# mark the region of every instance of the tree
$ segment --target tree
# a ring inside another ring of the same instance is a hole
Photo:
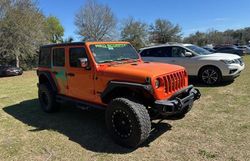
[[[106,40],[111,38],[116,26],[116,20],[111,8],[106,5],[100,4],[98,3],[94,0],[87,0],[86,4],[82,7],[76,15],[75,18],[75,24],[77,28],[77,34],[81,36],[85,40],[93,41],[97,41]]]
[[[4,16],[5,14],[7,9],[10,5],[11,2],[8,0],[0,0],[0,21]]]
[[[188,37],[184,39],[185,44],[186,43],[190,43],[195,44],[201,46],[202,46],[206,45],[208,41],[207,42],[207,37],[205,33],[203,33],[198,31],[194,34],[192,34]]]
[[[60,22],[58,18],[53,16],[50,16],[46,18],[46,30],[48,38],[49,41],[53,43],[63,42],[61,41],[63,41],[64,29]]]
[[[126,20],[125,21],[122,27],[121,34],[121,39],[125,41],[129,41],[136,49],[138,49],[144,46],[145,46],[147,40],[148,32],[148,28],[147,24],[139,21],[134,20],[132,17],[131,17]]]
[[[243,40],[245,44],[249,44],[250,40],[250,27],[245,27],[247,28],[244,28],[243,36]]]
[[[65,43],[70,43],[74,41],[74,38],[70,36],[62,41]]]
[[[42,13],[38,9],[36,4],[31,0],[7,0],[9,5],[5,10],[3,16],[0,20],[0,52],[3,57],[15,60],[17,68],[20,66],[20,60],[26,61],[26,64],[30,62],[34,62],[34,60],[37,56],[35,50],[36,52],[37,47],[45,41],[44,27],[45,19]]]
[[[152,43],[156,43],[163,44],[167,42],[180,41],[181,37],[181,29],[179,25],[178,24],[176,25],[172,24],[170,21],[163,19],[157,19],[154,24],[150,26],[150,40]]]

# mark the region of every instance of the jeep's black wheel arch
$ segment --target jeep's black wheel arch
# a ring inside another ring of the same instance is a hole
[[[52,77],[51,73],[46,71],[37,71],[37,74],[39,78],[39,85],[41,84],[45,84],[50,85],[51,88],[53,92],[57,93],[58,92],[56,84]]]
[[[111,81],[106,88],[101,94],[101,98],[104,103],[108,104],[113,98],[122,97],[136,97],[137,101],[143,101],[147,103],[147,104],[152,103],[154,102],[154,98],[152,94],[153,93],[151,85],[146,85],[142,84],[125,82]]]

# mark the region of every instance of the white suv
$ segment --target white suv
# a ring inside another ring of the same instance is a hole
[[[188,76],[197,76],[201,79],[203,83],[210,85],[216,84],[223,80],[232,80],[241,74],[239,73],[244,69],[245,65],[240,56],[232,54],[218,53],[212,53],[204,49],[194,45],[190,44],[163,44],[165,45],[155,46],[140,49],[140,54],[144,61],[149,61],[167,63],[179,65],[184,66],[188,72]]]

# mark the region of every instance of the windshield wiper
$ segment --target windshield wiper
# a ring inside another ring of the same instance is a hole
[[[97,62],[100,63],[110,63],[114,64],[112,63],[118,64],[123,63],[118,61],[124,61],[128,62],[132,61],[130,62],[135,62],[139,59],[125,58],[119,58],[121,59],[111,60],[104,60]]]
[[[116,62],[113,60],[104,60],[102,61],[97,62],[99,63],[107,63]]]
[[[117,61],[130,61],[134,62],[138,60],[139,59],[127,58],[119,58],[121,59],[117,59]]]

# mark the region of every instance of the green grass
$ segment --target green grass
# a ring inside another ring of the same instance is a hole
[[[34,71],[26,72],[21,76],[16,77],[0,78],[0,160],[95,160],[99,161],[106,160],[168,160],[223,160],[239,161],[250,160],[250,63],[250,55],[244,58],[246,64],[246,68],[238,78],[233,83],[216,87],[203,87],[196,84],[202,93],[201,99],[195,103],[193,108],[189,114],[184,118],[180,120],[166,120],[159,124],[156,130],[147,142],[137,149],[133,150],[126,149],[114,144],[108,135],[105,126],[103,111],[84,111],[67,106],[63,107],[59,113],[51,114],[42,113],[37,101],[37,78]]]

